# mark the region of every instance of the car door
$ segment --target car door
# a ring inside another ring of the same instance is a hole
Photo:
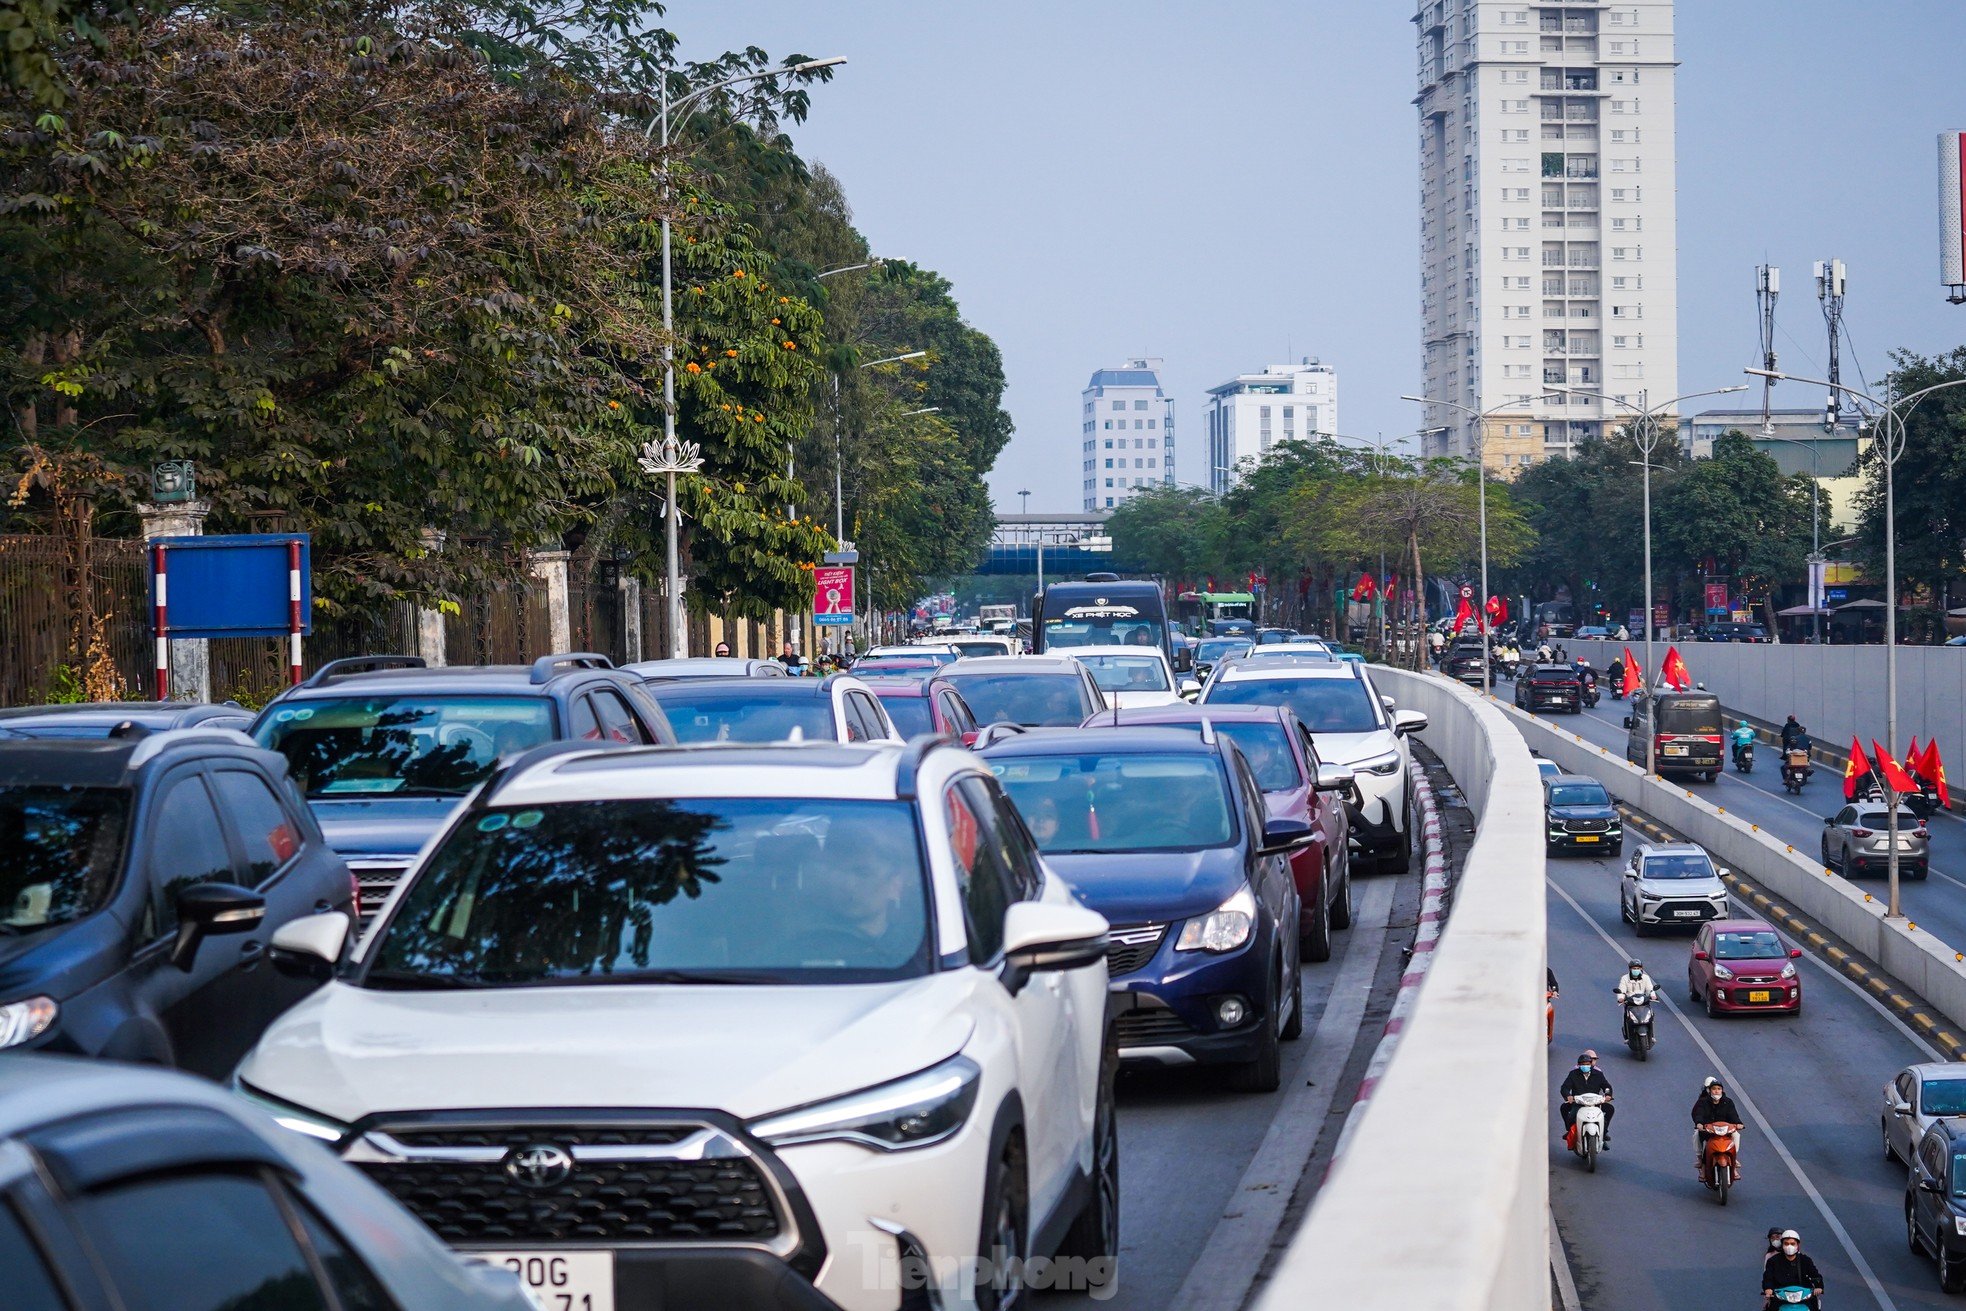
[[[1919,1122],[1917,1110],[1920,1093],[1919,1080],[1914,1071],[1906,1070],[1899,1073],[1892,1088],[1894,1104],[1887,1112],[1885,1119],[1887,1136],[1901,1160],[1910,1161],[1915,1146]]]
[[[1926,1186],[1935,1181],[1941,1191],[1946,1177],[1944,1144],[1936,1133],[1929,1133],[1919,1142],[1909,1180],[1910,1200],[1916,1227],[1921,1234],[1935,1237],[1944,1204],[1943,1192]]]
[[[1694,945],[1694,955],[1689,957],[1689,991],[1704,997],[1711,978],[1711,956],[1713,944],[1713,933],[1710,925],[1703,925],[1696,934]],[[1704,953],[1708,959],[1699,959],[1699,953]],[[1628,867],[1628,878],[1634,876]],[[1636,916],[1636,904],[1634,900],[1634,919]]]
[[[633,745],[647,745],[653,740],[645,731],[622,696],[612,688],[597,687],[588,693],[602,732],[602,741]]]
[[[1230,794],[1241,811],[1240,822],[1245,834],[1249,881],[1278,938],[1285,962],[1294,962],[1301,910],[1287,855],[1261,856],[1267,821],[1267,810],[1259,788],[1244,756],[1238,751],[1224,751],[1230,778]]]
[[[1639,906],[1638,889],[1640,858],[1635,854],[1626,864],[1622,870],[1620,887],[1621,907],[1629,907],[1633,921],[1636,922]]]
[[[1849,830],[1855,826],[1858,813],[1856,806],[1846,806],[1834,816],[1832,838],[1828,845],[1834,862],[1840,866],[1846,863],[1849,841]]]

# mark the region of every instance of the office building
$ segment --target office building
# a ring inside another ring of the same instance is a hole
[[[1082,393],[1083,510],[1110,509],[1125,502],[1130,495],[1144,487],[1174,484],[1174,402],[1165,394],[1160,377],[1163,359],[1139,356],[1117,367],[1098,369]]]
[[[1258,373],[1240,375],[1209,390],[1205,418],[1209,457],[1209,486],[1219,494],[1234,484],[1245,460],[1262,461],[1277,443],[1339,432],[1337,372],[1333,367],[1308,356],[1295,364],[1270,365]]]

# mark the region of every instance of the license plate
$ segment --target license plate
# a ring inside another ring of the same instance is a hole
[[[1688,748],[1684,746],[1668,745],[1663,748],[1663,754],[1670,756],[1684,756],[1688,754]]]
[[[1673,911],[1673,915],[1678,918],[1698,918],[1700,914],[1699,910],[1687,909]]]
[[[1572,835],[1574,841],[1581,843],[1595,843],[1601,840],[1599,835]]]
[[[1771,993],[1767,990],[1752,990],[1748,992],[1748,998],[1749,1002],[1768,1002],[1771,998]]]
[[[515,1272],[544,1311],[614,1311],[614,1252],[604,1251],[502,1251],[498,1252],[471,1252],[469,1256]]]

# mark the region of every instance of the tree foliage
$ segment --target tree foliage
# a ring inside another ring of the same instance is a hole
[[[1914,403],[1907,412],[1903,451],[1895,470],[1896,566],[1901,589],[1929,588],[1937,596],[1966,569],[1966,387],[1943,390]],[[1885,499],[1882,443],[1867,446],[1859,467],[1865,483],[1859,495],[1859,532],[1868,572],[1878,580],[1884,578]],[[1895,356],[1889,389],[1891,396],[1908,396],[1925,388],[1966,379],[1966,346],[1929,359],[1903,351]]]

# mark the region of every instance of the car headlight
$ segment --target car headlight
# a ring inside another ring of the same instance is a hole
[[[1186,922],[1177,940],[1176,949],[1182,951],[1226,952],[1239,948],[1249,940],[1255,919],[1256,905],[1252,890],[1246,884],[1211,912]]]
[[[235,1078],[231,1087],[237,1095],[266,1114],[282,1127],[298,1134],[338,1146],[348,1135],[350,1126],[318,1113],[263,1092]]]
[[[1779,977],[1785,979],[1792,979],[1797,977],[1798,971],[1792,961],[1785,964],[1781,972]]]
[[[38,1037],[53,1025],[59,1013],[59,1005],[54,999],[44,996],[35,996],[0,1006],[0,1049],[16,1046]]]
[[[1716,978],[1724,980],[1730,980],[1734,978],[1734,973],[1730,968],[1724,965],[1716,963],[1714,966],[1714,974]]]
[[[1348,766],[1355,772],[1364,772],[1382,776],[1392,775],[1400,769],[1402,762],[1398,751],[1388,751],[1382,754],[1373,756],[1353,763]]]
[[[970,1058],[959,1055],[916,1074],[837,1098],[768,1116],[751,1124],[753,1134],[776,1146],[825,1141],[848,1141],[884,1152],[929,1145],[950,1137],[963,1126],[977,1099],[982,1068]]]
[[[1966,1237],[1966,1216],[1961,1216],[1955,1215],[1953,1218],[1956,1236]]]

